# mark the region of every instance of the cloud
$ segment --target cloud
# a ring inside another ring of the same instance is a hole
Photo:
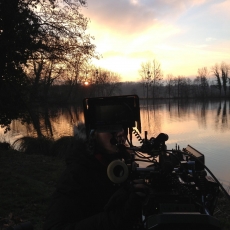
[[[138,76],[138,70],[141,63],[151,60],[155,58],[162,64],[162,68],[165,74],[170,73],[177,75],[196,75],[198,68],[213,65],[217,62],[226,61],[230,60],[230,46],[228,25],[230,2],[229,0],[138,0],[88,0],[88,8],[84,9],[83,14],[91,19],[90,28],[90,34],[94,35],[98,52],[102,54],[103,58],[99,60],[95,64],[119,73],[126,78],[132,77],[132,79]]]
[[[144,0],[102,0],[98,1],[92,0],[88,0],[88,7],[82,10],[85,16],[90,15],[90,19],[101,26],[111,30],[118,32],[116,33],[128,34],[132,33],[133,34],[141,32],[139,31],[144,31],[150,27],[162,21],[167,20],[170,18],[171,22],[177,19],[183,13],[190,8],[204,3],[206,0],[185,0],[158,0],[154,1]]]
[[[92,1],[88,1],[88,9],[83,11],[86,16],[90,14],[91,20],[104,27],[106,26],[109,30],[117,31],[119,33],[133,33],[138,32],[141,30],[145,30],[149,25],[154,24],[155,17],[151,9],[144,8],[146,6],[141,5],[136,1],[132,1],[124,0],[126,1],[118,0],[114,1],[110,0],[98,1],[94,1],[90,0]]]

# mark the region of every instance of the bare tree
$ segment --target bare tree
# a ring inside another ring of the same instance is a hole
[[[173,79],[174,84],[176,87],[177,96],[175,97],[180,98],[181,96],[181,88],[183,80],[183,76],[178,76]]]
[[[219,92],[219,96],[221,96],[221,91],[222,87],[220,75],[220,69],[218,64],[216,64],[212,67],[212,71],[213,73],[216,78],[216,87],[218,88]]]
[[[194,81],[196,84],[197,82],[198,91],[199,91],[198,95],[202,97],[206,97],[208,96],[208,92],[209,86],[207,78],[209,73],[208,74],[208,70],[207,67],[203,67],[203,68],[198,69],[198,75]]]
[[[141,66],[141,70],[140,68],[139,73],[141,77],[141,81],[143,82],[144,90],[145,92],[146,90],[146,97],[148,100],[149,96],[149,91],[151,84],[152,80],[150,74],[149,75],[151,66],[150,62],[145,62],[147,63],[142,63]]]
[[[226,98],[227,90],[228,74],[229,67],[226,63],[222,62],[220,68],[222,77],[222,81],[224,93],[224,94]]]
[[[71,4],[67,4],[64,6],[59,4],[53,5],[48,2],[44,2],[39,7],[36,13],[38,16],[40,27],[47,35],[40,40],[45,45],[46,49],[41,49],[31,54],[31,58],[28,64],[29,68],[26,70],[29,74],[30,80],[33,87],[32,95],[37,98],[39,90],[39,86],[43,85],[45,95],[47,95],[49,87],[55,80],[64,83],[65,80],[70,83],[70,89],[68,92],[67,98],[70,96],[74,85],[78,83],[80,73],[82,70],[84,65],[92,58],[97,56],[95,52],[95,46],[91,43],[92,37],[86,33],[88,21],[83,15],[79,13],[79,5]]]
[[[154,58],[152,62],[141,63],[141,70],[140,68],[139,73],[141,77],[142,82],[145,84],[147,93],[147,99],[148,97],[150,86],[152,87],[152,98],[154,99],[156,96],[156,91],[159,85],[160,85],[163,78],[163,76],[160,63],[155,59]]]
[[[104,69],[100,68],[92,67],[91,76],[89,76],[89,79],[92,85],[92,90],[91,95],[94,96],[111,96],[116,95],[120,93],[120,84],[121,78],[117,73]]]
[[[168,74],[167,77],[166,82],[165,80],[168,94],[169,99],[171,97],[171,93],[173,84],[173,80],[174,78],[172,74]]]
[[[152,63],[152,72],[153,76],[152,89],[152,95],[154,99],[156,96],[156,92],[157,88],[161,85],[161,82],[163,78],[163,74],[162,72],[160,63],[154,59]]]
[[[180,90],[180,97],[184,98],[188,98],[192,95],[190,94],[191,92],[191,79],[190,79],[186,77],[182,77],[181,79],[180,77],[180,86],[179,84]]]

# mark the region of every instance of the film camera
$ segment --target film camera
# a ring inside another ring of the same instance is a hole
[[[221,185],[212,173],[205,165],[205,156],[197,150],[189,145],[181,150],[177,147],[172,150],[168,150],[165,143],[168,139],[168,135],[164,133],[160,133],[157,137],[148,138],[148,134],[146,130],[142,139],[141,134],[141,128],[139,99],[137,95],[128,95],[124,96],[89,98],[84,99],[83,104],[87,134],[90,135],[90,130],[96,130],[99,132],[116,132],[123,129],[128,133],[127,137],[128,146],[117,144],[121,152],[120,159],[114,161],[109,165],[107,170],[108,176],[113,183],[122,184],[137,179],[143,179],[149,188],[149,193],[145,203],[143,205],[139,223],[136,227],[138,229],[151,229],[155,230],[162,229],[168,229],[172,230],[177,229],[196,229],[221,230],[220,223],[213,215]],[[133,146],[132,139],[133,134],[138,140],[141,146]],[[124,149],[130,151],[131,153],[129,158],[123,156]],[[148,164],[147,167],[139,168],[139,162],[144,162]]]

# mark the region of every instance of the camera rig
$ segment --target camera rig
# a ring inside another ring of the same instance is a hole
[[[112,161],[108,167],[107,172],[108,176],[113,183],[120,184],[139,179],[144,180],[149,189],[149,193],[143,206],[139,224],[137,224],[136,229],[161,230],[166,229],[175,230],[195,230],[221,230],[219,221],[213,216],[217,201],[220,188],[226,193],[222,186],[212,173],[205,165],[205,156],[193,147],[189,145],[181,150],[177,145],[173,150],[168,150],[165,143],[168,139],[168,135],[164,133],[160,133],[157,137],[148,138],[147,130],[143,139],[140,135],[141,129],[139,103],[139,98],[135,95],[127,95],[129,96],[90,98],[85,99],[83,104],[87,131],[87,135],[90,135],[90,130],[95,129],[99,132],[115,132],[121,129],[129,130],[129,140],[127,137],[128,146],[123,144],[115,143],[120,151],[120,159]],[[133,146],[132,138],[133,133],[140,142],[140,146]],[[144,167],[138,166],[141,161],[148,165]],[[128,158],[122,156],[127,156],[126,151],[130,153]]]
[[[122,181],[141,179],[145,181],[149,188],[149,193],[147,199],[142,208],[142,219],[141,224],[144,229],[194,229],[202,229],[221,230],[220,225],[218,220],[213,217],[214,210],[216,206],[219,192],[220,192],[220,184],[213,179],[207,172],[207,168],[204,163],[205,159],[204,155],[189,145],[185,148],[181,150],[177,147],[172,150],[167,150],[165,142],[168,138],[167,134],[161,133],[155,138],[147,139],[147,132],[145,138],[141,140],[142,145],[139,147],[131,146],[126,148],[134,152],[129,159],[117,161],[113,161],[108,168],[108,177],[115,183],[123,183]],[[138,161],[149,162],[148,166],[144,168],[139,167]]]

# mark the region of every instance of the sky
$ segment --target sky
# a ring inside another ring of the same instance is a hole
[[[82,8],[81,12],[90,19],[88,31],[94,38],[93,43],[97,46],[96,51],[102,55],[101,60],[93,60],[93,64],[99,67],[104,68],[117,73],[121,76],[122,81],[138,81],[141,79],[139,72],[142,63],[144,63],[155,60],[160,64],[165,78],[169,74],[176,76],[180,76],[191,77],[196,76],[199,68],[207,67],[210,71],[211,76],[211,67],[222,62],[230,64],[230,0],[102,0],[98,1],[92,0],[87,0],[87,7]]]

